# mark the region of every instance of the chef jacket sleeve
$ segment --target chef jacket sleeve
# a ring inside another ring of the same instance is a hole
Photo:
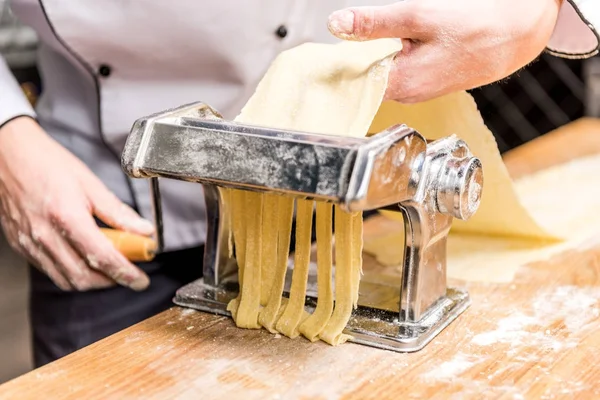
[[[599,52],[600,38],[598,35],[598,29],[600,29],[600,1],[596,0],[563,0],[555,29],[547,46],[547,51],[552,54],[560,57],[569,58],[587,58],[595,55]]]
[[[24,116],[35,118],[35,111],[25,95],[3,57],[0,55],[0,127],[17,117]]]

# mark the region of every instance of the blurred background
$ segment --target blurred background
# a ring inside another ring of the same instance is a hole
[[[0,230],[0,383],[26,372],[31,368],[29,341],[29,332],[27,318],[27,271],[25,267],[25,263],[12,252],[5,241]],[[0,0],[0,53],[6,60],[23,86],[24,91],[29,94],[31,102],[35,101],[35,95],[39,87],[39,78],[35,67],[36,53],[36,38],[33,32],[20,24],[12,17],[5,0]],[[0,97],[3,91],[0,86]]]
[[[486,122],[496,137],[500,150],[504,152],[585,115],[600,116],[600,58],[585,61],[560,59],[544,54],[539,60],[506,81],[472,91]],[[27,314],[27,272],[24,262],[12,253],[0,234],[0,383],[22,374],[31,368]],[[0,0],[0,53],[4,56],[31,102],[35,103],[37,95],[43,90],[36,68],[36,37],[32,31],[18,22],[12,15],[5,0]]]

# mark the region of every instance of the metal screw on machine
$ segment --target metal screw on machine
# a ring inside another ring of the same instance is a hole
[[[204,103],[195,103],[140,119],[134,124],[122,157],[123,168],[130,177],[151,178],[155,205],[157,230],[162,244],[159,177],[204,184],[208,231],[205,248],[203,278],[180,289],[174,300],[176,304],[228,316],[227,303],[237,295],[237,265],[228,252],[228,224],[223,213],[219,187],[256,190],[335,203],[348,211],[361,211],[385,208],[403,213],[405,230],[404,260],[397,286],[369,280],[367,272],[361,283],[358,305],[345,330],[355,342],[395,351],[415,351],[421,349],[471,304],[467,291],[446,287],[446,242],[453,218],[468,219],[477,211],[484,181],[481,162],[471,154],[467,144],[453,135],[428,143],[418,132],[404,125],[397,125],[368,138],[339,137],[257,127],[222,120],[218,113]],[[316,305],[316,272],[311,271],[306,305],[309,310]]]
[[[483,172],[480,160],[469,155],[468,149],[466,145],[463,141],[452,138],[447,138],[440,141],[436,142],[434,146],[445,145],[452,146],[456,146],[451,156],[444,160],[446,165],[439,165],[440,174],[437,180],[436,196],[437,210],[441,213],[463,220],[468,220],[475,212],[479,206],[483,181]],[[441,162],[437,160],[432,160],[433,163],[437,162]]]

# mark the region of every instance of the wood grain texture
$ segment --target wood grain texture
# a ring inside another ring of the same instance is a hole
[[[551,166],[562,164],[574,159],[600,153],[600,119],[586,117],[575,121],[537,138],[505,153],[503,158],[511,176],[515,179],[542,170]]]
[[[464,314],[422,351],[409,354],[395,353],[352,344],[333,347],[320,342],[312,344],[302,338],[292,340],[262,331],[239,330],[230,319],[176,307],[60,360],[23,376],[0,387],[0,399],[28,398],[95,399],[349,399],[488,399],[592,399],[600,397],[600,248],[564,253],[549,261],[532,264],[520,269],[514,281],[508,284],[485,284],[454,281],[450,284],[468,287],[474,303]],[[537,152],[532,145],[519,157],[514,152],[508,160],[510,171],[534,170],[547,162],[537,158],[567,161],[559,155],[566,144],[587,140],[600,133],[600,124],[594,123],[592,130],[587,124],[574,124],[575,129],[546,137],[544,152]],[[376,219],[364,227],[367,234],[377,229]],[[551,147],[552,137],[557,138],[558,147]],[[584,155],[590,146],[580,145]],[[521,157],[528,158],[528,163],[521,163]],[[374,262],[366,256],[365,263]]]

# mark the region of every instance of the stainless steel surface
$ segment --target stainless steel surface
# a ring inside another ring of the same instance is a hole
[[[207,233],[203,263],[203,274],[204,282],[213,287],[218,287],[233,281],[237,286],[237,264],[235,259],[229,256],[229,250],[228,243],[230,232],[226,213],[224,213],[222,198],[218,187],[207,184],[204,188],[207,214]]]
[[[479,207],[483,178],[482,169],[479,160],[473,157],[465,143],[453,135],[430,143],[426,152],[425,159],[417,171],[421,176],[420,185],[414,198],[400,204],[399,207],[404,216],[405,228],[405,257],[400,302],[400,322],[418,322],[429,309],[445,295],[447,286],[446,279],[446,242],[453,218],[468,219]]]
[[[414,197],[414,185],[404,185],[412,171],[412,166],[426,149],[426,140],[414,130],[399,125],[365,139],[313,134],[257,127],[203,118],[199,114],[207,115],[206,106],[194,104],[138,120],[133,127],[122,156],[122,166],[130,176],[138,178],[164,177],[238,189],[269,191],[338,203],[349,211],[375,209]]]
[[[392,351],[405,352],[414,352],[422,349],[447,326],[469,307],[470,299],[466,291],[457,289],[449,288],[439,300],[429,308],[419,321],[415,323],[399,320],[396,313],[383,310],[360,306],[355,310],[345,330],[346,333],[352,336],[351,341],[357,343]]]
[[[414,352],[422,349],[438,334],[468,308],[470,301],[468,293],[464,290],[449,288],[443,297],[431,307],[418,323],[413,323],[402,321],[398,318],[398,312],[362,305],[359,297],[359,305],[353,312],[344,333],[353,336],[349,341],[369,346],[397,352]],[[223,316],[232,316],[227,309],[227,303],[237,296],[237,285],[224,285],[220,287],[209,285],[201,279],[178,290],[174,300],[177,305]],[[308,296],[305,308],[309,312],[313,312],[316,305],[316,298]]]
[[[164,248],[163,226],[162,211],[162,207],[160,189],[158,177],[150,178],[151,191],[152,197],[151,195],[153,214],[154,218],[154,222],[156,234],[157,248],[156,253],[161,253]]]
[[[346,328],[355,342],[396,351],[414,351],[422,348],[470,304],[467,292],[446,287],[446,242],[453,218],[468,219],[475,213],[479,205],[483,183],[481,162],[471,154],[466,144],[455,136],[446,137],[428,144],[420,134],[404,125],[397,125],[368,138],[350,138],[280,130],[223,121],[218,113],[205,104],[196,103],[138,120],[133,127],[122,156],[123,169],[132,177],[152,179],[157,207],[157,228],[161,222],[158,177],[204,183],[207,208],[208,232],[204,260],[204,278],[180,289],[173,300],[176,304],[225,315],[227,303],[238,294],[237,267],[227,248],[229,237],[227,215],[224,211],[220,187],[270,192],[337,203],[350,212],[381,208],[394,209],[404,215],[405,227],[405,254],[402,271],[395,286],[366,280],[361,281],[359,304]],[[309,274],[307,309],[316,305],[315,270]]]

